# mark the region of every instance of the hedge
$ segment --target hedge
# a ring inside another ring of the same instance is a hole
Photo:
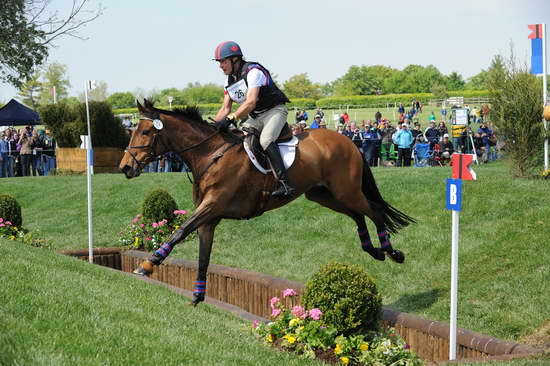
[[[320,108],[331,109],[350,106],[358,108],[384,106],[388,103],[402,103],[407,106],[413,99],[419,100],[421,103],[426,104],[432,99],[438,99],[431,93],[410,93],[407,94],[363,95],[321,98],[316,101],[311,98],[293,98],[287,105],[288,109],[298,108],[311,109]],[[489,92],[486,90],[464,90],[462,91],[448,91],[448,97],[455,97],[474,98],[483,97],[489,97]],[[214,103],[208,104],[197,104],[203,114],[212,114],[217,112],[222,104]],[[137,108],[124,108],[112,110],[116,114],[123,114],[138,113]],[[169,106],[158,106],[159,109],[169,109]],[[173,106],[173,108],[184,107],[182,106]]]

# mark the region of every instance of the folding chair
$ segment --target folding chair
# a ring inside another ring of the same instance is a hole
[[[414,167],[425,167],[430,165],[430,160],[432,156],[432,152],[430,149],[430,143],[417,142],[414,147],[413,151]]]

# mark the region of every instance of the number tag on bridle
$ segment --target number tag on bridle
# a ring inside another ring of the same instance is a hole
[[[161,120],[159,119],[155,119],[154,121],[153,119],[153,124],[156,129],[159,130],[163,129],[163,124]]]

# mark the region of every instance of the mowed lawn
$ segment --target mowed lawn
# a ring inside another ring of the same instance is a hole
[[[103,365],[251,365],[321,365],[318,361],[304,360],[261,344],[251,332],[251,324],[207,304],[194,308],[187,305],[189,301],[163,287],[147,284],[137,279],[89,263],[36,248],[26,247],[19,243],[0,239],[0,330],[0,365],[64,365],[68,366]]]
[[[449,312],[451,215],[445,208],[445,180],[452,174],[448,168],[375,168],[374,175],[386,200],[419,221],[392,238],[394,246],[406,252],[406,262],[401,265],[389,261],[377,262],[361,250],[355,227],[351,219],[321,207],[301,197],[289,205],[249,221],[224,221],[218,226],[212,257],[212,263],[249,269],[280,277],[304,282],[325,263],[335,260],[359,265],[373,276],[387,305],[436,320],[447,321]],[[550,182],[538,180],[515,180],[510,178],[507,165],[501,162],[477,167],[478,182],[465,182],[462,212],[460,216],[459,327],[510,340],[520,340],[550,319],[550,255],[548,251],[550,240]],[[85,176],[8,178],[0,182],[2,192],[15,195],[23,207],[24,225],[51,240],[56,249],[87,248],[86,197],[86,181]],[[145,194],[156,187],[166,189],[175,197],[180,209],[192,209],[191,187],[183,173],[146,174],[129,181],[121,175],[94,175],[94,235],[96,246],[116,246],[117,233],[138,213]],[[171,256],[190,259],[197,259],[197,240],[176,247]],[[2,257],[2,268],[10,270]],[[374,238],[374,225],[368,223]]]

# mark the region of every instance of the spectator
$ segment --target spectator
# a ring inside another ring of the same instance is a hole
[[[302,116],[302,120],[307,122],[308,118],[308,116],[307,111],[303,110]]]
[[[453,145],[449,139],[449,135],[448,134],[444,134],[443,136],[443,140],[441,146],[441,153],[442,163],[444,164],[449,161],[450,161],[451,157],[454,152],[454,148]]]
[[[348,124],[349,122],[349,116],[347,112],[346,112],[342,114],[343,119],[345,124]]]
[[[448,130],[444,121],[441,121],[438,126],[439,135],[442,142],[442,140],[444,135],[447,134],[448,134]]]
[[[484,104],[481,109],[481,117],[484,123],[485,122],[489,122],[490,120],[489,118],[490,110],[489,106],[486,104]]]
[[[471,112],[472,117],[472,121],[475,123],[479,122],[480,118],[480,110],[476,107],[474,106]]]
[[[296,135],[301,133],[305,131],[303,130],[302,126],[298,123],[296,123],[291,126],[291,127],[293,135]]]
[[[432,111],[428,119],[430,123],[431,122],[435,122],[436,121],[436,117],[433,111]]]
[[[319,123],[319,128],[324,129],[328,128],[327,127],[326,122],[323,120],[322,119]]]
[[[389,157],[391,146],[393,143],[392,137],[393,135],[396,131],[396,129],[392,126],[390,121],[385,121],[380,129],[380,133],[382,138],[381,142],[383,146],[386,153],[386,157],[382,157],[386,160],[390,160],[390,155]]]
[[[18,143],[19,138],[15,130],[11,128],[7,130],[7,141],[9,142],[8,149],[8,177],[14,177],[16,174],[16,162],[19,158]]]
[[[414,123],[414,127],[412,131],[411,129],[411,133],[413,137],[413,141],[416,143],[418,136],[422,136],[423,138],[423,132],[421,131],[421,127],[419,123]]]
[[[43,148],[42,157],[43,174],[46,176],[49,175],[49,172],[56,168],[56,160],[55,155],[56,143],[54,139],[50,135],[50,130],[45,130],[41,136]]]
[[[430,144],[430,149],[433,149],[434,145],[438,143],[440,135],[438,130],[435,125],[435,122],[430,122],[429,127],[425,130],[424,134],[425,138]]]
[[[397,166],[411,166],[411,158],[413,139],[412,133],[410,132],[406,123],[403,123],[400,130],[395,134],[394,141],[398,146],[398,159]]]
[[[493,131],[488,127],[487,123],[483,122],[477,132],[479,135],[482,141],[484,148],[485,153],[483,161],[487,162],[495,160],[491,147],[491,138],[493,135]]]
[[[20,138],[19,139],[20,154],[21,176],[30,176],[31,161],[33,157],[32,152],[32,139],[29,135],[29,131],[28,127],[27,130],[23,129],[20,129],[19,134]]]
[[[33,156],[31,160],[31,172],[33,176],[39,176],[43,175],[42,164],[42,155],[43,147],[42,142],[39,136],[38,131],[34,130],[32,132],[31,142],[32,152]],[[43,134],[43,132],[45,131],[41,130]]]
[[[352,142],[357,146],[359,150],[361,150],[363,142],[363,135],[359,128],[355,127],[355,128],[351,137]]]
[[[405,109],[402,103],[401,102],[398,109],[398,113],[400,114],[404,114],[405,113]]]
[[[444,104],[443,106],[442,104],[442,107],[440,111],[441,117],[442,120],[446,120],[447,111]]]
[[[311,129],[315,129],[319,128],[321,121],[321,117],[320,115],[316,115],[310,126]]]
[[[0,178],[7,178],[8,176],[8,170],[9,148],[9,144],[6,131],[2,131],[0,135]]]
[[[381,141],[381,135],[379,130],[376,124],[372,125],[369,124],[366,128],[363,134],[363,141],[362,146],[365,159],[370,166],[378,166],[378,158],[380,149]]]
[[[324,120],[324,111],[320,108],[318,108],[316,112],[316,115],[319,115],[321,118],[321,120]]]
[[[337,132],[341,134],[343,134],[344,130],[344,126],[340,125],[337,127]]]
[[[375,114],[375,121],[377,124],[381,122],[382,116],[381,112],[379,111],[378,110]]]
[[[347,125],[346,124],[342,133],[345,137],[346,136],[351,139],[353,135],[352,126],[348,124]]]

